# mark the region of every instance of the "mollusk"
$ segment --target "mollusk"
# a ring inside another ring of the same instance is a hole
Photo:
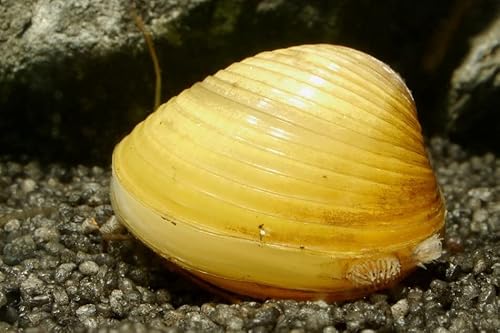
[[[159,254],[207,284],[238,294],[259,298],[284,298],[333,300],[355,298],[394,284],[418,266],[440,257],[445,213],[444,202],[426,154],[413,98],[401,78],[385,64],[366,54],[346,47],[320,44],[298,46],[261,53],[233,64],[187,89],[161,106],[119,143],[113,154],[112,203],[118,217],[132,233]]]

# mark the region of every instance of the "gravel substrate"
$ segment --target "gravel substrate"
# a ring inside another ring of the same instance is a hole
[[[223,331],[278,332],[392,332],[500,332],[500,158],[492,154],[472,155],[443,139],[435,138],[430,143],[435,168],[447,200],[448,214],[444,254],[441,259],[414,273],[399,286],[389,291],[375,294],[359,301],[340,303],[280,301],[228,303],[196,287],[181,277],[166,270],[159,259],[135,240],[110,236],[120,232],[120,227],[113,215],[109,200],[109,169],[84,166],[41,165],[35,161],[24,160],[13,162],[7,157],[0,158],[0,331],[17,331],[22,328],[27,332],[50,331],[61,332],[94,330],[98,332],[171,332],[186,331],[219,332]]]

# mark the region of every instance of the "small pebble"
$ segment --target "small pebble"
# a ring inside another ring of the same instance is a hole
[[[94,218],[86,218],[82,223],[82,228],[84,232],[84,233],[89,234],[99,230],[99,227],[97,223]]]
[[[4,230],[9,233],[18,230],[20,227],[20,221],[17,219],[11,219],[13,220],[9,220],[4,226]]]
[[[489,215],[487,210],[485,209],[480,209],[476,211],[475,211],[473,215],[473,221],[478,222],[483,222],[487,220]]]
[[[484,202],[488,202],[492,199],[493,193],[489,188],[485,187],[481,187],[479,188],[474,188],[469,190],[468,193],[469,196],[476,198]]]
[[[20,289],[21,293],[30,296],[40,295],[44,286],[44,282],[38,278],[34,275],[30,275],[27,279],[22,282],[21,281]]]
[[[70,276],[72,272],[77,266],[75,263],[64,263],[59,266],[56,270],[54,274],[55,280],[58,282],[64,282]]]
[[[88,317],[94,315],[96,312],[96,306],[93,304],[87,304],[85,305],[78,307],[75,312],[77,316],[83,316]]]
[[[35,230],[34,234],[34,238],[36,242],[44,242],[55,241],[57,242],[59,238],[59,232],[54,228],[44,227],[40,227]]]
[[[447,333],[451,332],[447,329],[443,327],[439,327],[435,329],[431,332],[434,333]]]
[[[1,292],[0,290],[0,308],[4,307],[7,303],[8,301],[7,297],[4,292]]]
[[[107,235],[120,234],[124,232],[125,230],[124,226],[117,219],[114,215],[111,217],[101,226],[100,231],[102,234]]]
[[[406,299],[402,299],[398,301],[398,302],[391,306],[391,311],[393,315],[396,320],[401,319],[407,315],[409,309],[408,302]]]
[[[93,275],[97,273],[99,269],[99,266],[93,261],[83,261],[79,266],[79,270],[82,274],[87,275]]]
[[[21,187],[23,191],[23,192],[28,193],[33,192],[36,188],[36,183],[34,180],[30,179],[27,179],[23,181]]]

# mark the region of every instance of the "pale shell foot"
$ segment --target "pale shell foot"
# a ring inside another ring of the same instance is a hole
[[[442,252],[442,244],[441,239],[438,234],[434,234],[417,245],[413,252],[413,257],[417,264],[417,266],[424,267],[424,264],[429,263],[437,259],[441,256]]]
[[[391,284],[393,282],[400,276],[401,270],[401,265],[399,259],[394,256],[387,256],[378,258],[359,260],[351,264],[346,274],[346,278],[355,285],[362,286],[371,286],[378,289]]]

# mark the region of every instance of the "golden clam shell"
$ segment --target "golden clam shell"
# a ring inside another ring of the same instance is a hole
[[[207,283],[229,291],[258,298],[333,299],[354,298],[395,283],[415,268],[440,257],[445,211],[442,197],[426,154],[413,98],[401,78],[385,64],[366,54],[346,47],[322,44],[305,45],[261,53],[233,64],[187,89],[163,105],[135,128],[116,148],[113,155],[112,204],[118,217],[133,234],[158,253]]]

